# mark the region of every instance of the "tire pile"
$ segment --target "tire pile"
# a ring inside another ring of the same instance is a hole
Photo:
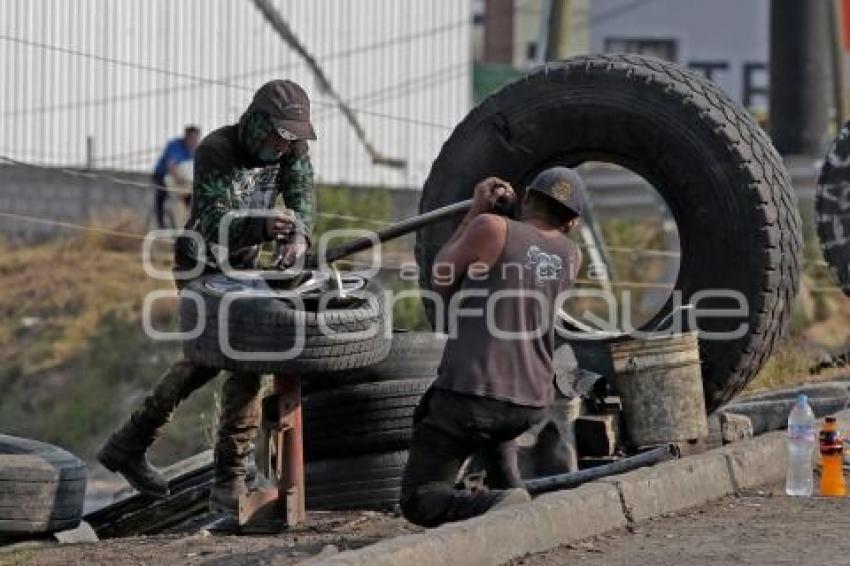
[[[395,332],[387,359],[374,366],[342,374],[314,374],[306,381],[303,405],[305,458],[307,462],[306,502],[309,509],[391,509],[398,503],[401,475],[407,459],[407,448],[411,437],[413,413],[422,395],[436,377],[445,339],[443,335],[421,332]]]

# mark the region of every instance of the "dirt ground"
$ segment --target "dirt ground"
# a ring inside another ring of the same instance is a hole
[[[787,565],[815,565],[850,564],[850,499],[794,498],[785,496],[780,486],[747,492],[743,497],[729,497],[693,510],[637,524],[596,537],[511,561],[510,566],[559,566],[564,564],[645,566],[667,565],[716,566],[728,564]],[[125,566],[140,564],[197,565],[295,564],[312,558],[367,545],[384,538],[416,532],[420,530],[396,515],[371,512],[325,513],[311,511],[307,528],[285,534],[240,536],[209,534],[200,518],[176,528],[169,534],[102,541],[95,545],[88,544],[39,548],[21,548],[11,553],[0,553],[0,565],[13,564],[53,565],[118,564]]]
[[[550,566],[579,563],[583,566],[655,566],[659,565],[716,566],[729,564],[776,565],[823,565],[850,564],[850,499],[796,498],[785,496],[780,487],[750,492],[744,497],[729,497],[694,510],[642,523],[604,535],[512,561],[510,566]]]
[[[365,546],[384,538],[415,532],[420,529],[398,516],[368,511],[351,512],[309,512],[308,527],[278,535],[252,535],[234,536],[209,533],[199,519],[175,529],[171,534],[106,540],[93,544],[54,546],[43,548],[21,548],[11,553],[0,553],[0,564],[67,565],[118,564],[122,566],[156,564],[172,566],[185,565],[255,565],[266,564],[285,565],[298,563],[312,557]]]

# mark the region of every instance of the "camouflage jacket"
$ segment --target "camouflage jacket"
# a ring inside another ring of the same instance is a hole
[[[278,196],[282,197],[285,207],[293,211],[300,221],[298,231],[310,240],[313,223],[313,170],[305,144],[279,162],[270,165],[259,161],[243,149],[237,141],[238,125],[221,127],[208,135],[197,149],[195,160],[191,213],[184,229],[195,232],[201,238],[179,237],[175,247],[175,269],[189,270],[196,266],[198,261],[206,264],[208,271],[218,271],[220,254],[228,254],[232,268],[249,269],[254,267],[260,243],[269,240],[265,231],[266,217],[250,214],[251,209],[273,209]],[[227,228],[224,239],[221,233],[223,224]]]

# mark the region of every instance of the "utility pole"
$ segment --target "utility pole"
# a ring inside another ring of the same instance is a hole
[[[839,132],[843,124],[846,112],[845,98],[844,94],[845,86],[844,59],[844,43],[846,39],[843,35],[843,3],[832,1],[829,13],[830,41],[832,45],[830,51],[833,95],[835,134]]]
[[[833,35],[830,31],[832,2],[825,0],[808,1],[794,0],[772,0],[770,18],[770,84],[769,129],[775,145],[781,154],[821,155],[825,149],[829,117],[832,111],[832,83],[829,40]]]
[[[549,15],[547,24],[548,30],[546,38],[545,60],[548,61],[562,59],[565,55],[562,48],[566,42],[566,37],[568,34],[568,24],[569,0],[549,0]]]
[[[95,165],[94,144],[94,140],[93,136],[89,135],[86,139],[86,162],[85,167],[88,171],[94,169]]]
[[[546,29],[545,36],[541,36],[545,43],[545,61],[565,59],[570,56],[582,53],[586,53],[589,49],[589,24],[588,20],[589,10],[589,0],[550,0],[543,6],[546,11],[544,24]]]
[[[569,30],[569,17],[571,6],[571,0],[543,0],[541,19],[538,37],[538,59],[541,64],[547,61],[557,60],[567,56],[567,50]],[[612,278],[616,278],[614,266],[600,227],[595,221],[591,199],[588,199],[582,217],[582,221],[579,225],[579,233],[586,246],[586,251],[590,264],[597,267],[598,272],[598,282],[606,293],[613,294]]]

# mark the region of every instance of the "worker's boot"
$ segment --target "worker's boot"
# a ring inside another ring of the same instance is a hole
[[[246,483],[248,469],[248,458],[254,449],[253,441],[259,426],[261,417],[261,398],[262,376],[258,374],[237,372],[229,375],[223,386],[222,397],[222,411],[219,424],[218,437],[214,452],[214,483],[210,497],[210,511],[237,515],[239,498],[249,492]]]
[[[140,492],[153,497],[163,497],[168,495],[168,483],[161,473],[148,462],[146,452],[158,436],[163,425],[169,421],[175,409],[191,392],[200,387],[216,376],[219,370],[195,364],[186,360],[181,360],[169,368],[163,375],[151,394],[146,398],[141,406],[135,410],[127,421],[113,434],[97,454],[97,459],[105,468],[123,475],[130,485]]]

